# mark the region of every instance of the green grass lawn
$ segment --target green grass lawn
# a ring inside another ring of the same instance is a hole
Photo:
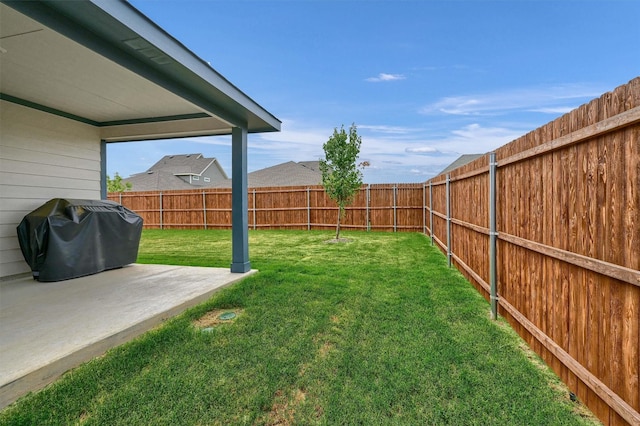
[[[421,234],[343,233],[352,242],[345,244],[326,244],[333,232],[260,231],[250,233],[251,265],[261,272],[220,292],[206,302],[141,337],[75,369],[44,390],[27,396],[0,414],[0,424],[165,425],[294,424],[395,425],[558,425],[593,424],[550,371],[525,354],[522,341],[503,322],[489,320],[489,305],[456,270],[447,268],[445,257]],[[230,263],[230,231],[150,231],[143,232],[139,262],[228,267]],[[206,333],[193,322],[213,309],[238,310],[238,318],[215,326]]]

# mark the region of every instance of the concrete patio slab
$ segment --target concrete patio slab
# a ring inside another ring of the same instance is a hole
[[[227,268],[215,268],[133,264],[126,267],[76,279],[56,282],[38,282],[29,277],[0,282],[0,410],[26,393],[42,388],[70,369],[103,353],[107,350],[132,339],[157,325],[164,320],[208,299],[216,291],[256,272],[255,270],[243,274],[231,273]]]

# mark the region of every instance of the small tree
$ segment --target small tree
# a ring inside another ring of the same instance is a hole
[[[107,180],[107,192],[124,192],[132,189],[132,184],[129,182],[122,182],[122,177],[116,172],[113,179],[110,178],[109,175],[106,176]]]
[[[320,161],[320,169],[322,173],[322,183],[327,194],[332,199],[338,204],[339,211],[336,229],[336,240],[339,239],[341,217],[344,217],[346,206],[352,203],[355,196],[362,184],[362,173],[356,164],[360,150],[361,138],[357,133],[356,125],[352,124],[347,135],[343,124],[339,132],[335,127],[333,134],[323,146],[325,158]],[[364,167],[367,163],[361,163],[359,167]]]

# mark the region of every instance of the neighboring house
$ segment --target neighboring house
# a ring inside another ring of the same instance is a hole
[[[308,161],[296,162],[290,161],[248,173],[248,188],[271,187],[296,186],[310,186],[322,184],[322,174],[319,168],[319,161]],[[218,187],[231,187],[231,180],[219,183]]]
[[[145,172],[136,174],[124,179],[122,183],[132,183],[131,191],[149,191],[183,189],[193,189],[197,187],[213,187],[228,180],[227,175],[216,158],[205,158],[202,154],[167,155],[152,166]]]
[[[223,168],[215,158],[206,158],[199,154],[186,154],[182,155],[167,155],[152,166],[145,172],[135,174],[122,180],[132,184],[131,191],[148,191],[171,190],[205,188],[231,188],[233,182],[228,177]],[[322,176],[319,166],[319,161],[308,161],[296,162],[290,161],[248,173],[248,188],[291,186],[305,186],[322,185]]]
[[[109,143],[219,135],[231,135],[232,174],[240,183],[234,188],[231,272],[245,272],[251,268],[248,256],[247,168],[247,142],[252,133],[280,131],[280,121],[241,91],[207,63],[124,0],[94,1],[0,1],[0,279],[29,272],[18,243],[16,228],[24,216],[52,198],[93,199],[106,198],[106,151]]]
[[[481,157],[486,154],[463,154],[439,173],[437,174],[440,175],[445,174],[457,168],[465,165]]]

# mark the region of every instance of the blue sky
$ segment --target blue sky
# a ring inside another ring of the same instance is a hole
[[[322,144],[331,136],[334,128],[355,123],[362,138],[360,158],[372,164],[365,171],[365,183],[422,182],[438,173],[461,154],[489,152],[640,75],[640,1],[630,0],[482,1],[392,0],[259,0],[131,0],[132,4],[283,122],[281,132],[249,135],[249,172],[287,161],[317,160],[323,156]],[[231,137],[208,137],[163,141],[110,144],[107,149],[108,173],[125,176],[144,171],[164,155],[194,153],[218,158],[227,173],[231,173]]]

